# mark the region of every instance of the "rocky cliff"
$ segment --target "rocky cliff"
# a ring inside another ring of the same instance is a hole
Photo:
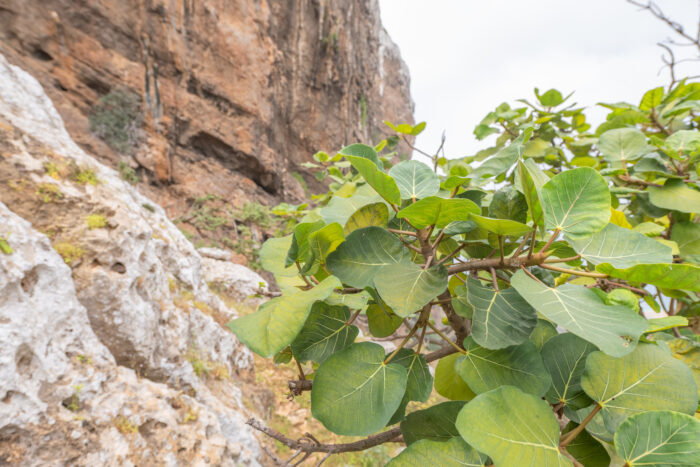
[[[302,186],[317,187],[317,182],[300,165],[318,150],[334,150],[349,142],[378,142],[387,131],[381,120],[412,123],[412,103],[409,94],[409,75],[396,47],[380,24],[377,0],[289,0],[272,2],[253,0],[0,0],[0,50],[12,64],[21,66],[38,79],[57,108],[75,142],[113,168],[121,161],[134,170],[143,181],[140,189],[165,208],[171,218],[182,214],[192,199],[207,194],[219,195],[239,205],[250,199],[265,204],[283,199],[291,201],[304,197]],[[113,130],[121,118],[132,124],[125,132]]]

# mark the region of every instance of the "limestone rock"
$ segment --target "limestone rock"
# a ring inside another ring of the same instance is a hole
[[[204,257],[202,260],[202,270],[204,277],[208,284],[223,289],[228,295],[237,299],[243,302],[257,294],[263,293],[267,291],[267,285],[265,280],[261,276],[242,265],[233,263],[229,261],[225,261]]]

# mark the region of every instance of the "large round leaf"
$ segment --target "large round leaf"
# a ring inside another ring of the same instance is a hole
[[[480,281],[470,278],[467,285],[468,299],[474,309],[472,317],[472,336],[479,345],[491,349],[497,349],[519,344],[527,340],[537,323],[537,316],[535,311],[518,293],[514,288],[505,289],[498,292],[482,285]]]
[[[609,263],[615,267],[621,269],[644,263],[671,263],[673,258],[671,248],[635,231],[618,226],[611,223],[602,230],[589,237],[581,237],[569,239],[570,243],[577,253],[592,264]]]
[[[445,290],[447,286],[447,270],[442,266],[425,269],[412,262],[406,262],[383,266],[374,277],[374,285],[377,291],[386,304],[391,307],[395,314],[401,317],[405,317],[420,309]]]
[[[572,463],[559,452],[559,425],[549,405],[537,397],[523,392],[513,386],[504,386],[480,395],[466,405],[458,415],[456,425],[459,432],[468,444],[491,457],[496,466],[572,466]]]
[[[471,389],[457,373],[455,368],[457,360],[461,359],[461,354],[451,354],[439,360],[435,370],[434,384],[436,392],[446,398],[452,400],[461,400],[466,401],[474,398],[475,394]]]
[[[528,340],[519,345],[497,350],[492,350],[480,347],[471,336],[465,339],[464,344],[467,353],[455,362],[455,370],[475,393],[479,394],[506,385],[514,386],[526,392],[541,396],[545,394],[551,385],[551,379],[534,344]]]
[[[650,151],[646,141],[646,136],[639,130],[632,128],[620,128],[606,131],[599,138],[598,146],[600,151],[613,168],[621,168],[625,166],[625,162],[637,159]]]
[[[359,333],[359,329],[355,326],[345,324],[351,316],[350,310],[344,306],[331,306],[323,302],[316,302],[312,307],[310,314],[303,328],[291,345],[294,356],[300,361],[313,361],[320,364],[334,353],[352,344]]]
[[[312,275],[317,273],[320,266],[324,264],[328,254],[335,250],[344,240],[343,230],[339,223],[332,223],[312,233],[308,237],[309,257],[301,271],[303,275]]]
[[[543,186],[540,193],[546,229],[557,229],[572,236],[588,236],[603,229],[608,223],[610,216],[611,203],[609,190],[605,179],[594,169],[584,167],[565,171],[558,174]]]
[[[390,169],[389,174],[395,180],[401,194],[402,199],[411,199],[415,200],[434,195],[440,190],[440,182],[435,172],[428,166],[421,162],[413,160],[408,160],[400,163]]]
[[[407,371],[407,380],[405,398],[409,401],[413,401],[426,402],[432,392],[433,382],[433,377],[426,362],[424,354],[416,354],[413,350],[402,348],[397,354],[392,361],[405,367]]]
[[[395,181],[378,167],[375,162],[370,159],[364,157],[358,156],[345,155],[345,157],[362,176],[369,185],[385,200],[390,204],[397,205],[401,203],[401,196]]]
[[[262,267],[274,275],[277,283],[283,293],[293,293],[298,290],[297,287],[305,285],[304,281],[299,277],[296,265],[285,266],[285,260],[293,241],[293,234],[287,236],[278,238],[271,238],[265,241],[261,249],[259,254]]]
[[[404,320],[395,314],[382,303],[378,303],[369,305],[366,312],[368,323],[370,333],[375,337],[386,337],[394,333]]]
[[[543,362],[552,377],[552,386],[546,395],[547,401],[553,404],[561,403],[575,410],[591,405],[591,401],[581,387],[581,377],[585,368],[586,359],[589,353],[597,350],[595,346],[571,333],[557,334],[547,341],[542,348],[541,353]]]
[[[352,232],[359,229],[371,226],[386,227],[388,222],[388,209],[386,204],[381,202],[365,205],[352,214],[345,224],[344,231],[345,235],[348,235]]]
[[[393,234],[379,227],[367,227],[353,231],[328,257],[326,261],[328,269],[344,283],[353,287],[364,288],[368,286],[373,286],[375,276],[384,266],[396,263],[410,262],[410,253]]]
[[[696,263],[700,263],[700,224],[689,222],[679,222],[674,224],[671,235],[671,240],[677,243],[681,257],[688,261]]]
[[[626,307],[618,306],[608,306],[591,290],[579,285],[567,284],[554,288],[549,287],[528,277],[523,271],[518,271],[511,279],[511,284],[532,307],[548,319],[563,327],[572,333],[592,343],[608,354],[614,356],[622,356],[631,352],[640,336],[648,327],[646,320]]]
[[[679,211],[689,213],[700,212],[700,191],[690,188],[682,180],[672,179],[667,179],[665,183],[662,187],[650,186],[648,190],[650,202],[655,206],[666,209]]]
[[[672,411],[651,411],[630,416],[619,428],[614,437],[616,451],[629,467],[642,466],[662,467],[671,466],[695,466],[700,465],[700,421],[692,416]]]
[[[698,402],[698,391],[690,369],[682,362],[674,358],[669,352],[654,344],[639,344],[633,353],[621,358],[613,358],[601,352],[594,352],[589,355],[581,382],[584,392],[602,407],[601,412],[608,430],[614,433],[618,427],[627,417],[641,411],[658,410],[671,410],[691,414],[695,412]]]
[[[429,196],[418,201],[401,210],[397,213],[397,217],[407,219],[416,229],[422,229],[431,225],[435,224],[437,228],[442,228],[454,221],[464,221],[468,220],[470,214],[480,214],[481,210],[474,202],[468,199],[459,198],[447,199],[434,196]]]
[[[379,195],[368,185],[364,184],[356,189],[354,193],[349,197],[333,196],[327,205],[321,208],[320,213],[324,221],[329,224],[335,222],[345,225],[351,216],[358,210],[364,206],[375,203],[380,202],[384,203]]]
[[[453,438],[446,442],[427,440],[421,440],[410,445],[395,458],[387,464],[387,467],[424,467],[428,466],[453,467],[486,467],[487,457],[479,453],[460,438]]]
[[[690,264],[640,264],[624,269],[618,269],[610,264],[604,263],[597,266],[596,270],[600,271],[613,277],[633,282],[647,283],[658,287],[670,289],[677,289],[700,292],[700,267]]]
[[[519,237],[532,230],[532,228],[525,224],[509,219],[498,219],[490,218],[474,214],[471,214],[469,218],[472,221],[479,227],[489,232],[495,233],[497,235]]]
[[[384,364],[385,353],[383,348],[377,344],[366,342],[352,345],[328,358],[317,370],[311,393],[311,408],[313,416],[335,434],[365,436],[380,430],[385,426],[401,403],[406,388],[407,372],[402,365],[394,363]]]
[[[312,289],[307,291],[299,291],[273,299],[262,305],[258,311],[231,321],[227,325],[243,343],[260,356],[270,357],[291,344],[304,325],[314,302],[322,300],[329,296],[334,289],[342,286],[336,277],[330,276]]]
[[[510,219],[521,223],[525,223],[527,219],[528,204],[525,196],[514,188],[510,187],[498,191],[494,193],[492,200],[489,206],[488,214],[490,218],[506,219]]]
[[[459,412],[466,402],[464,401],[449,401],[435,405],[424,410],[419,410],[415,412],[408,414],[405,419],[400,423],[401,430],[405,443],[409,445],[422,439],[428,439],[436,441],[447,441],[452,438],[459,436],[455,423],[457,416]]]

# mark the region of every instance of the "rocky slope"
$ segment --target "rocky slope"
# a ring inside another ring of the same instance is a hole
[[[71,139],[54,107],[35,78],[0,58],[0,319],[0,464],[48,465],[258,465],[259,445],[246,424],[240,389],[234,383],[251,370],[252,357],[221,324],[237,314],[209,291],[201,267],[202,258],[160,208],[78,147]],[[263,281],[251,271],[244,270],[236,287],[245,295],[244,285]],[[218,380],[214,390],[204,382],[205,372]]]
[[[140,189],[164,207],[171,218],[183,214],[190,199],[207,194],[219,195],[239,206],[248,199],[266,203],[282,200],[299,200],[305,194],[298,180],[302,175],[313,190],[316,182],[300,165],[318,150],[334,150],[349,142],[377,142],[387,132],[381,120],[411,123],[413,106],[409,94],[409,75],[397,49],[380,24],[377,0],[288,0],[284,1],[222,0],[0,0],[0,51],[38,79],[56,105],[76,143],[113,167],[121,160],[133,167],[146,182]],[[90,117],[99,120],[99,101],[119,90],[118,96],[133,96],[134,102],[123,97],[124,111],[136,124],[109,147],[97,135],[108,131],[90,124]]]

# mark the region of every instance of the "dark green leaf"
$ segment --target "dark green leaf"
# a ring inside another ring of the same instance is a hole
[[[353,343],[359,332],[358,327],[345,325],[351,315],[350,310],[343,306],[331,306],[321,302],[315,302],[304,326],[299,334],[291,345],[293,353],[300,362],[310,360],[320,364],[333,354]]]

